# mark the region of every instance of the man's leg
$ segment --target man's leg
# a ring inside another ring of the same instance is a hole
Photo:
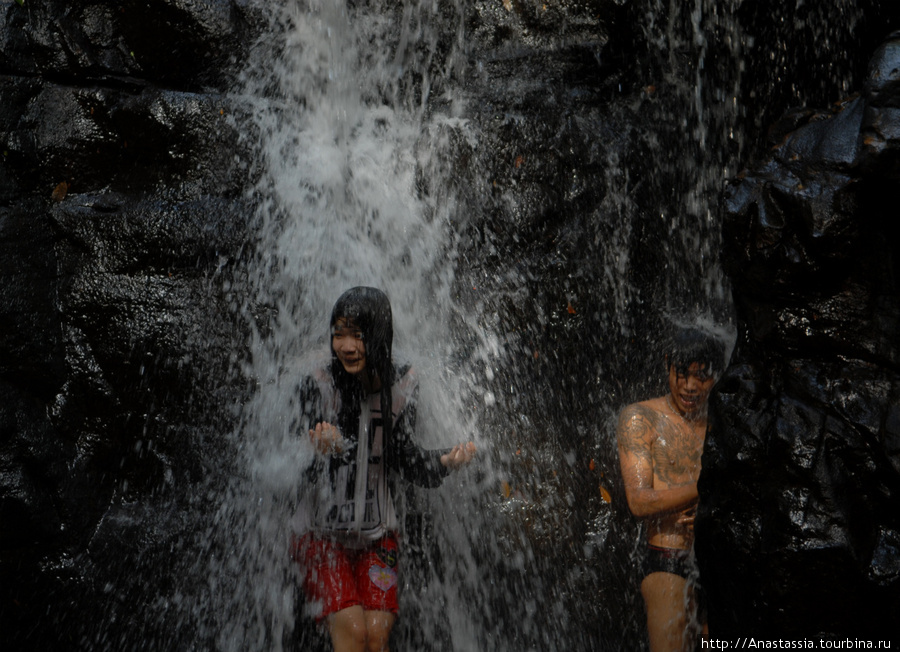
[[[693,636],[686,631],[694,609],[688,594],[687,580],[678,575],[664,572],[654,572],[645,577],[641,585],[641,591],[645,602],[647,614],[647,623],[651,652],[690,652],[693,648]]]

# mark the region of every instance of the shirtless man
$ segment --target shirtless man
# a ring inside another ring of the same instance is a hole
[[[628,505],[633,514],[646,522],[649,549],[641,589],[645,603],[651,652],[687,652],[693,649],[701,629],[698,623],[696,597],[691,575],[697,576],[691,558],[694,518],[698,498],[697,483],[707,425],[706,401],[724,359],[724,347],[718,340],[698,330],[687,329],[678,333],[666,358],[669,392],[664,396],[627,406],[620,414],[617,430],[618,448]]]

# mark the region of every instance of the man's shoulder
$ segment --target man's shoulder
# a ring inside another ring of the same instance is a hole
[[[653,440],[658,437],[664,415],[665,397],[632,403],[621,410],[618,421],[618,432],[620,438],[630,439],[637,438],[644,440]]]
[[[665,403],[664,397],[661,397],[629,404],[620,411],[620,420],[627,418],[651,418],[655,419],[663,414]]]

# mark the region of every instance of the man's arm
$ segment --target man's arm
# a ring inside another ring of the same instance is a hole
[[[679,511],[689,507],[696,502],[698,496],[696,482],[670,488],[654,488],[654,480],[652,450],[653,444],[658,435],[659,422],[660,416],[653,410],[641,404],[632,404],[621,411],[617,428],[617,439],[620,462],[628,505],[633,514],[640,518]]]

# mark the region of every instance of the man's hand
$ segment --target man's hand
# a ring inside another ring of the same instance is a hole
[[[317,452],[324,454],[339,454],[343,453],[344,447],[344,440],[337,427],[331,424],[324,422],[319,422],[314,429],[309,429],[309,436]]]
[[[684,527],[692,531],[693,529],[696,516],[696,504],[681,512],[676,520],[676,524]]]
[[[457,469],[471,461],[476,453],[477,449],[473,442],[469,442],[465,444],[458,444],[448,453],[441,456],[440,460],[442,465],[450,469]]]

